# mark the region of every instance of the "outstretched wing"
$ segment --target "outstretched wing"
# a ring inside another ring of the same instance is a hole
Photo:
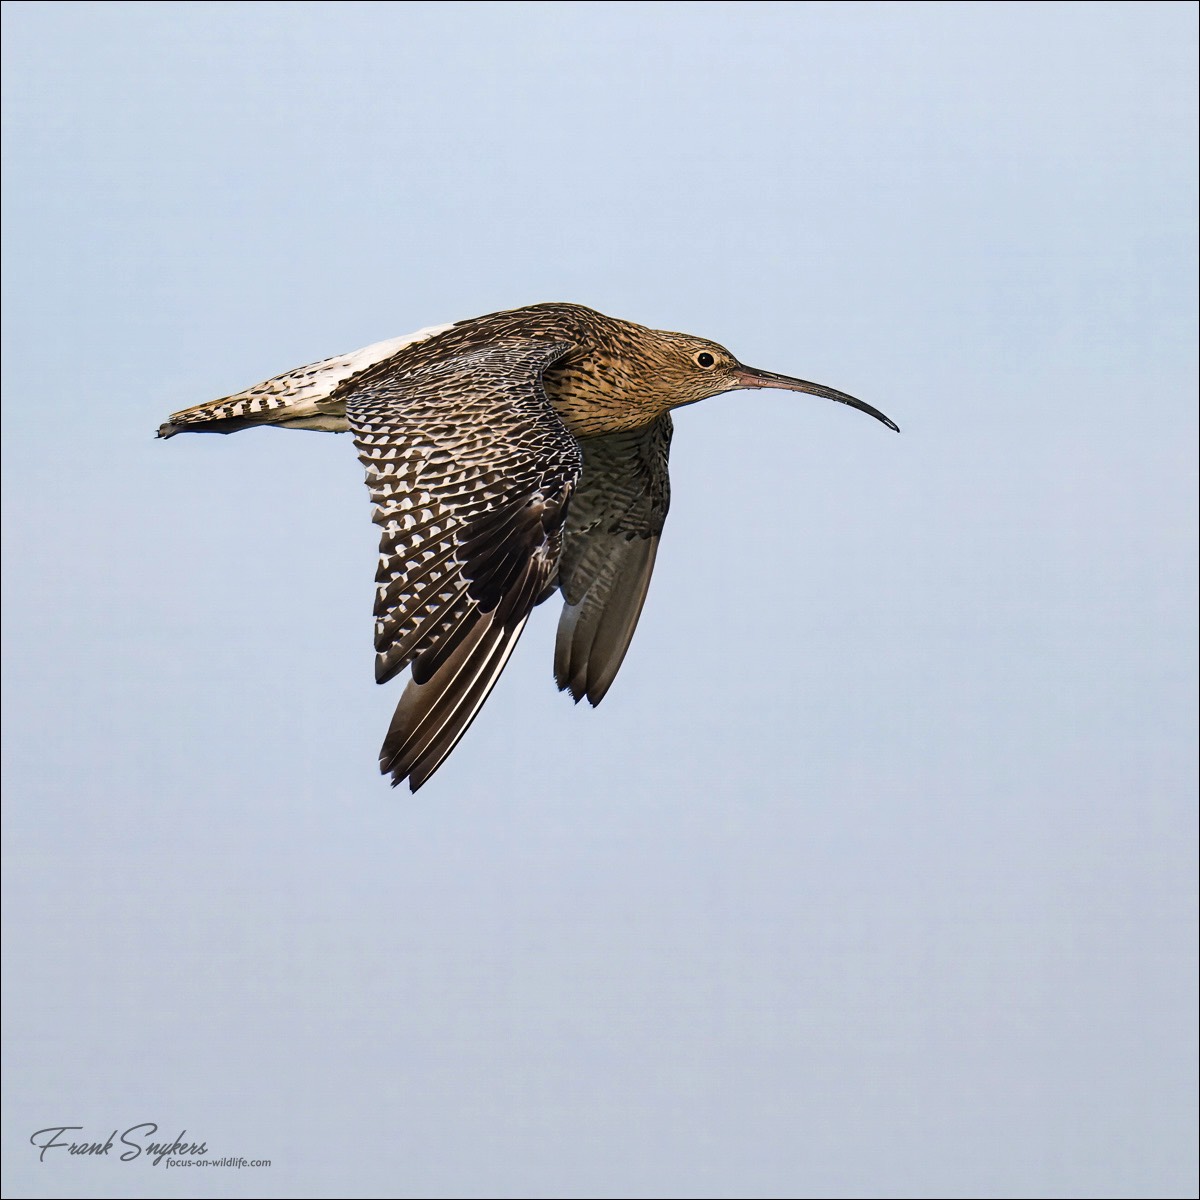
[[[381,751],[380,766],[396,785],[406,778],[415,792],[455,747],[494,686],[535,604],[544,598],[557,570],[565,512],[582,465],[579,447],[549,403],[541,380],[545,369],[571,349],[571,343],[502,339],[443,358],[421,345],[357,379],[346,399],[347,415],[382,530],[375,610],[376,679],[383,683],[411,665],[412,679],[400,700]]]
[[[599,703],[611,686],[630,644],[645,600],[670,499],[668,457],[673,424],[667,413],[644,428],[581,441],[584,469],[567,517],[558,581],[566,602],[558,628],[555,655],[555,677],[560,690],[569,690],[577,703],[585,694],[593,706]]]

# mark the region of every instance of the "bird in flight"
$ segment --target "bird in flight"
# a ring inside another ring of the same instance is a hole
[[[673,409],[740,388],[779,388],[816,395],[851,406],[898,431],[891,419],[859,399],[817,384],[744,366],[720,344],[684,334],[650,329],[571,303],[544,303],[430,328],[287,372],[239,393],[174,413],[157,431],[162,439],[184,432],[228,433],[260,424],[352,434],[381,530],[374,613],[377,683],[411,672],[381,749],[380,772],[417,791],[444,762],[489,696],[534,607],[561,590],[563,603],[553,663],[557,687],[596,706],[609,690],[627,651],[645,600],[669,503],[668,459]]]

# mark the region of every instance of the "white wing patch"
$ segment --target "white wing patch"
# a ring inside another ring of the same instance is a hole
[[[259,384],[231,399],[260,394],[269,389],[273,394],[287,394],[291,403],[299,407],[324,399],[339,385],[357,373],[392,356],[407,346],[426,340],[451,328],[452,323],[424,328],[415,332],[379,342],[349,353],[296,369]]]
[[[333,432],[347,432],[344,400],[329,401],[330,394],[341,384],[360,372],[394,355],[407,346],[429,339],[451,328],[453,324],[442,324],[372,344],[361,349],[294,369],[257,384],[241,392],[174,413],[158,432],[162,437],[217,421],[235,420]]]

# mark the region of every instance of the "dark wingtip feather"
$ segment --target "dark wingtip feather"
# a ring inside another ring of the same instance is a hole
[[[485,617],[479,620],[434,676],[425,683],[410,682],[401,696],[380,753],[380,773],[392,776],[392,787],[406,780],[414,793],[434,774],[469,728],[499,677],[525,625],[528,615],[506,625]]]
[[[560,690],[569,690],[577,704],[585,695],[592,707],[597,706],[611,688],[625,657],[639,620],[649,585],[658,546],[658,536],[643,539],[620,539],[611,541],[606,573],[594,579],[577,603],[564,605],[556,638],[555,657],[555,677]]]

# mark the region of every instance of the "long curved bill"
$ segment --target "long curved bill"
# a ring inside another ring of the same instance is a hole
[[[735,375],[740,386],[746,388],[775,388],[806,393],[845,404],[873,417],[894,431],[899,432],[899,427],[888,417],[870,405],[848,394],[814,383],[752,368],[742,367]]]

